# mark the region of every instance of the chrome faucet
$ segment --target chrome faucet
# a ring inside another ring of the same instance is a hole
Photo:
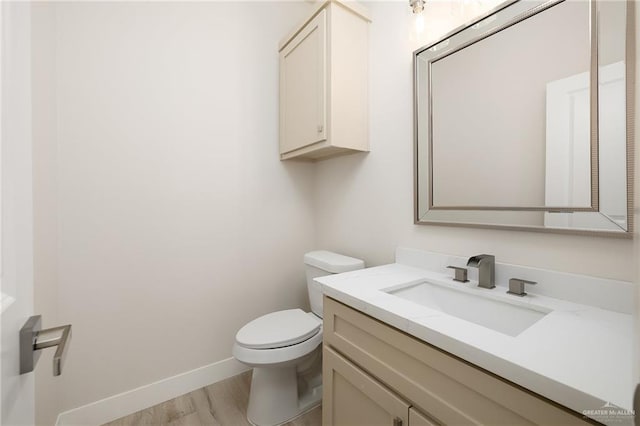
[[[477,267],[479,270],[479,275],[478,286],[483,288],[490,289],[495,288],[495,256],[486,254],[481,254],[469,258],[466,266]]]

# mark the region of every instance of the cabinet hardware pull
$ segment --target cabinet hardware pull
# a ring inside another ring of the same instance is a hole
[[[396,416],[393,420],[393,426],[402,426],[403,424],[403,422],[401,418],[397,417]]]
[[[318,133],[322,133],[323,131],[323,125],[318,125],[317,127],[317,131]]]

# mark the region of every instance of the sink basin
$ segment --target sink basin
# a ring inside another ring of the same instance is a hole
[[[382,290],[387,293],[424,306],[491,329],[507,335],[515,337],[541,319],[551,311],[543,308],[524,306],[468,293],[463,290],[459,290],[428,282],[423,282],[405,287],[387,290]],[[482,290],[488,292],[492,290]]]

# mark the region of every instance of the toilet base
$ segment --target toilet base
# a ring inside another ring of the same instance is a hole
[[[291,420],[318,406],[321,402],[322,396],[321,369],[315,375],[304,377],[298,374],[297,367],[294,365],[289,367],[279,368],[254,368],[247,412],[247,418],[250,423],[259,426],[275,426]]]

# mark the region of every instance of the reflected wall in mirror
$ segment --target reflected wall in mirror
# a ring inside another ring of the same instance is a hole
[[[630,177],[632,173],[628,152],[630,147],[628,99],[632,99],[626,77],[633,65],[626,40],[632,29],[626,1],[601,2],[552,0],[511,2],[467,25],[455,30],[437,42],[414,52],[415,89],[416,223],[526,228],[538,230],[604,232],[614,235],[629,235],[631,230]]]

